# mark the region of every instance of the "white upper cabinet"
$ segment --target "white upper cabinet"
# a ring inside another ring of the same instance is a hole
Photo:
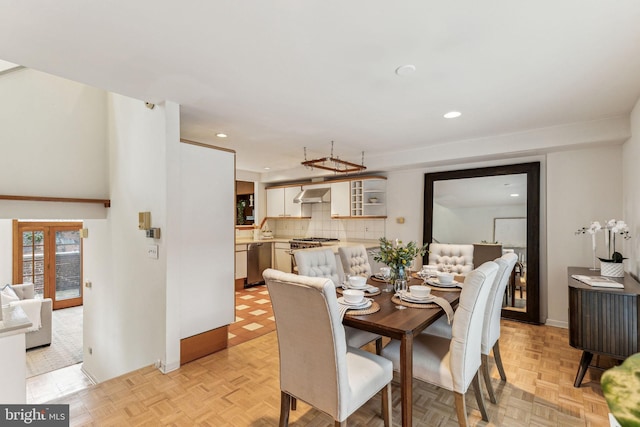
[[[266,188],[267,213],[267,217],[276,218],[297,218],[310,217],[310,206],[298,203],[294,203],[294,197],[301,191],[302,187],[300,186],[293,186],[289,187]]]
[[[299,194],[302,189],[301,185],[294,187],[284,187],[284,211],[285,217],[302,217],[302,210],[303,204],[299,203],[294,203],[295,196]]]
[[[350,184],[349,180],[343,182],[331,183],[331,217],[347,217],[351,216]]]
[[[267,215],[267,217],[284,217],[284,188],[275,188],[273,189],[266,189]]]

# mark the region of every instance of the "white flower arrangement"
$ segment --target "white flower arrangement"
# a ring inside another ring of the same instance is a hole
[[[583,227],[577,230],[574,234],[590,234],[592,238],[592,248],[595,254],[596,246],[596,234],[600,231],[604,232],[605,245],[607,248],[607,258],[599,258],[602,262],[622,263],[625,258],[621,253],[616,251],[616,235],[620,235],[623,239],[627,240],[631,238],[628,226],[623,220],[618,220],[612,219],[605,222],[604,227],[597,221],[593,221],[589,227]]]

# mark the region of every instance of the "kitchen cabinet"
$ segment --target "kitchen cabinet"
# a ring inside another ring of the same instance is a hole
[[[350,186],[351,217],[373,217],[386,218],[386,179],[376,178],[362,178],[364,179],[352,180]]]
[[[290,246],[288,242],[276,242],[274,250],[274,263],[273,268],[284,272],[291,273],[292,271],[292,267],[290,251]]]
[[[266,188],[267,210],[267,217],[274,218],[310,218],[311,214],[311,209],[309,205],[297,203],[293,202],[294,197],[302,190],[302,186],[288,186],[284,187]]]
[[[351,214],[350,189],[350,181],[345,181],[343,182],[331,183],[331,217],[349,217]]]
[[[243,279],[247,277],[247,244],[236,245],[235,274],[235,279]]]

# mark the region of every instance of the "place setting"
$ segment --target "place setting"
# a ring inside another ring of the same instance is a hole
[[[336,291],[341,294],[347,289],[360,290],[366,293],[366,295],[371,296],[379,295],[381,293],[380,289],[376,286],[371,285],[367,284],[367,277],[347,274],[341,288],[339,286]]]
[[[418,273],[418,277],[423,280],[424,283],[436,288],[443,290],[458,292],[461,291],[462,283],[456,280],[454,274],[450,273],[442,272],[436,272],[435,277],[432,273],[427,273],[423,270]]]
[[[342,318],[346,315],[362,315],[374,313],[380,310],[380,305],[371,298],[366,298],[364,290],[352,289],[346,289],[342,291],[342,296],[338,297],[337,300],[339,305],[340,317]]]
[[[392,302],[396,304],[398,308],[404,308],[408,307],[413,308],[434,308],[438,306],[443,308],[447,316],[450,324],[453,317],[454,312],[450,304],[446,299],[431,294],[432,289],[428,286],[422,285],[411,285],[408,290],[404,289],[400,289],[392,298]]]

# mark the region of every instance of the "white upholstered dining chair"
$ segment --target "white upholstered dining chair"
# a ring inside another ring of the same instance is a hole
[[[325,249],[323,250],[300,250],[294,252],[294,256],[298,269],[298,274],[303,276],[327,278],[331,279],[335,287],[340,286],[341,282],[338,272],[335,254],[331,249]],[[369,332],[350,327],[345,327],[347,346],[359,348],[373,341],[376,341],[376,353],[379,354],[382,346],[382,340],[380,336]]]
[[[367,250],[365,249],[364,245],[357,245],[355,246],[351,246],[339,247],[338,250],[341,261],[345,274],[369,276],[373,273],[369,262]]]
[[[451,244],[431,243],[429,246],[428,264],[437,266],[439,271],[443,271],[445,266],[450,266],[453,274],[464,275],[473,270],[474,266],[473,258],[474,248],[473,244]]]
[[[281,403],[280,426],[287,426],[292,398],[300,400],[333,417],[336,426],[346,426],[347,418],[382,389],[382,409],[385,426],[391,426],[391,381],[393,377],[392,365],[389,360],[366,351],[346,346],[334,285],[330,279],[301,276],[267,268],[263,274],[272,301],[279,347]]]
[[[482,367],[481,367],[488,394],[492,403],[497,402],[491,381],[489,370],[489,356],[493,348],[494,359],[499,373],[502,380],[506,382],[506,375],[501,359],[499,345],[501,312],[503,297],[512,271],[518,259],[517,255],[510,253],[506,253],[501,257],[494,260],[498,266],[498,270],[490,291],[485,312],[482,331],[481,350]],[[421,333],[435,335],[451,339],[451,327],[445,318],[440,318]]]
[[[489,261],[467,274],[459,299],[459,303],[453,322],[451,339],[434,335],[420,334],[413,340],[413,376],[418,379],[452,391],[455,397],[456,412],[460,426],[468,426],[465,398],[465,394],[472,382],[475,395],[483,420],[489,421],[479,385],[479,369],[481,365],[481,339],[483,319],[489,294],[499,266],[494,261]],[[382,355],[392,360],[395,369],[399,370],[400,342],[393,339],[382,351]]]

